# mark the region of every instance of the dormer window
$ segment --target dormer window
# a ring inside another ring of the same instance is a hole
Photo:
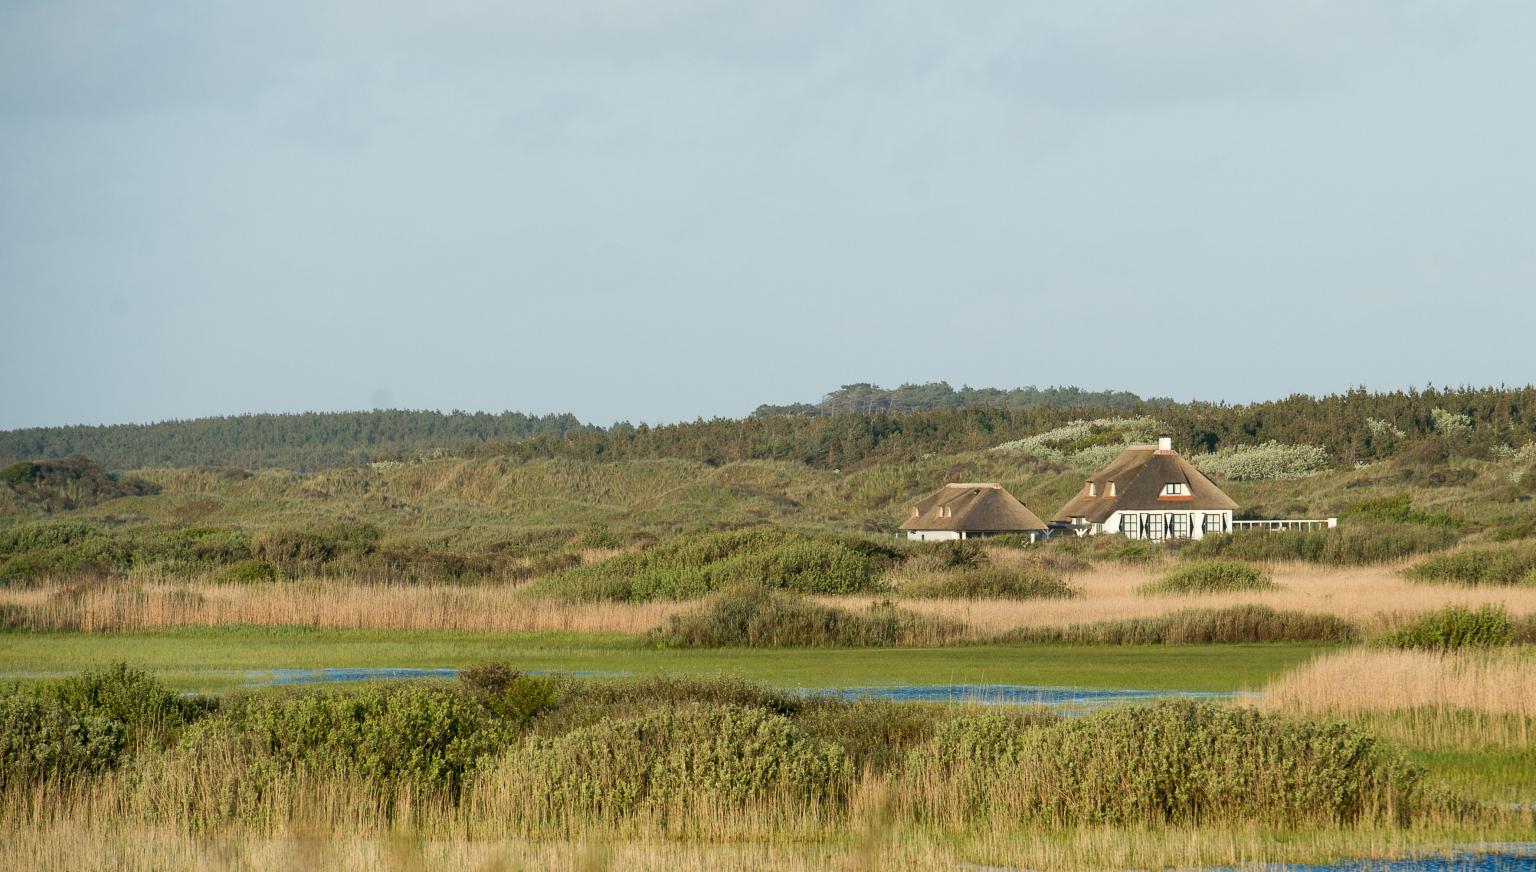
[[[1112,481],[1108,483],[1108,489],[1107,496],[1112,497],[1117,497],[1117,488],[1115,482]]]
[[[920,511],[918,508],[914,507],[912,511],[912,517],[915,518],[919,517]]]
[[[1189,495],[1188,484],[1180,482],[1172,482],[1166,484],[1162,492],[1162,496],[1184,496]]]
[[[1088,495],[1091,497],[1097,497],[1097,486],[1095,482],[1089,481],[1088,484]]]

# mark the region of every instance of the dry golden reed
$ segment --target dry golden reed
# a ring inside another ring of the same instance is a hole
[[[506,584],[461,585],[368,583],[340,580],[250,584],[190,583],[152,580],[84,582],[45,585],[34,589],[0,590],[0,605],[14,605],[24,627],[42,630],[112,631],[237,625],[292,626],[338,629],[457,630],[490,632],[551,631],[644,633],[690,605],[666,602],[569,604],[529,596],[518,586]]]
[[[1405,650],[1353,649],[1322,657],[1273,681],[1262,693],[1261,707],[1318,715],[1425,710],[1453,710],[1536,718],[1536,651],[1524,647],[1489,652],[1467,653],[1445,653]]]

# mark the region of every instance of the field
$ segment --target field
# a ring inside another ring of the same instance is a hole
[[[1350,437],[1346,416],[1275,433],[1317,433],[1323,445],[1229,445],[1203,459],[1245,509],[1259,516],[1340,516],[1338,532],[1234,535],[1160,548],[1101,538],[913,546],[891,534],[907,502],[947,480],[998,480],[1043,515],[1079,488],[1086,470],[1150,424],[1144,415],[1075,423],[1055,412],[1031,435],[1029,414],[971,412],[896,420],[935,444],[853,440],[847,420],[708,422],[628,437],[590,430],[456,453],[442,450],[314,471],[150,468],[112,475],[87,462],[6,468],[0,494],[0,866],[22,868],[921,869],[962,866],[1045,869],[1162,868],[1433,854],[1462,844],[1530,839],[1536,774],[1536,519],[1525,502],[1536,450],[1511,445],[1514,411],[1492,436],[1445,414]],[[986,705],[989,684],[1219,696],[1059,708]],[[294,669],[458,669],[458,677],[307,687],[276,686]],[[859,702],[805,695],[805,689],[970,687],[957,702]],[[1210,409],[1178,418],[1190,431],[1240,433],[1247,426]],[[783,457],[831,435],[846,441],[804,462]]]

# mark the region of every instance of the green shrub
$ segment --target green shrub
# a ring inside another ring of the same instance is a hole
[[[958,825],[984,810],[997,818],[1062,825],[1193,825],[1218,822],[1288,826],[1306,823],[1407,822],[1426,805],[1419,772],[1360,728],[1342,724],[1324,724],[1203,703],[1177,701],[1109,710],[1042,728],[1012,728],[995,717],[959,722],[910,755],[904,776],[908,788],[899,794],[916,817]]]
[[[1448,547],[1459,538],[1458,532],[1447,527],[1372,521],[1361,519],[1348,522],[1335,529],[1292,531],[1247,530],[1226,534],[1211,534],[1187,544],[1180,555],[1196,559],[1225,558],[1258,561],[1298,561],[1337,566],[1363,565],[1391,561]]]
[[[299,772],[337,772],[383,789],[407,785],[429,791],[455,791],[481,755],[505,743],[512,733],[485,709],[453,689],[424,684],[400,685],[252,695],[233,702],[217,715],[195,724],[187,733],[181,750],[195,758],[222,749],[234,752],[241,766],[229,773],[230,779],[250,781],[251,795]]]
[[[1405,570],[1405,576],[1420,581],[1445,582],[1469,585],[1536,585],[1536,544],[1511,545],[1470,548],[1429,558]]]
[[[1386,647],[1448,651],[1466,648],[1488,648],[1511,644],[1516,641],[1516,626],[1502,605],[1486,605],[1474,611],[1460,606],[1452,606],[1427,614],[1376,639],[1375,644]]]
[[[837,745],[810,740],[786,718],[756,709],[695,704],[625,719],[611,719],[553,738],[534,738],[505,755],[485,778],[489,782],[516,786],[501,798],[512,807],[504,811],[526,822],[550,824],[614,822],[637,816],[663,819],[775,801],[793,809],[837,806],[845,802],[854,778],[847,754]]]
[[[229,582],[246,583],[273,581],[279,577],[279,573],[276,567],[264,560],[256,559],[249,559],[236,562],[225,568],[218,576],[220,580]]]
[[[576,601],[610,600],[639,601],[694,598],[736,584],[757,584],[809,593],[846,593],[878,589],[883,570],[903,556],[897,548],[853,537],[806,534],[771,528],[681,537],[598,563],[580,566],[535,583],[536,591]]]
[[[53,700],[14,687],[0,690],[0,790],[31,784],[45,780],[68,780],[101,772],[116,766],[121,760],[128,745],[123,725],[100,715],[70,710]]]
[[[768,647],[879,646],[948,643],[966,637],[965,626],[938,618],[923,616],[881,601],[860,612],[830,607],[761,588],[744,587],[727,592],[697,611],[671,616],[665,628],[651,635],[654,643],[670,647]]]
[[[67,711],[86,716],[100,717],[121,725],[125,734],[132,742],[158,743],[211,710],[211,703],[203,699],[182,696],[167,688],[146,672],[130,668],[120,662],[98,670],[87,671],[58,681],[42,683],[37,688],[38,695],[57,703]]]
[[[102,527],[79,521],[65,521],[22,524],[0,533],[0,581],[26,581],[67,574],[102,573],[126,569],[131,564],[132,550]]]
[[[1157,580],[1139,586],[1138,592],[1144,594],[1166,594],[1213,593],[1239,591],[1268,590],[1276,587],[1267,572],[1250,564],[1227,560],[1206,560],[1185,564],[1170,571]]]
[[[253,538],[251,545],[252,555],[273,565],[290,574],[326,572],[339,562],[356,563],[376,551],[382,532],[371,524],[342,521],[335,521],[309,528],[265,531]]]
[[[105,669],[90,671],[62,680],[0,689],[0,785],[30,783],[43,779],[68,779],[95,774],[120,765],[134,749],[165,744],[177,731],[211,709],[209,701],[176,695],[146,673],[117,663]]]
[[[496,718],[521,727],[558,705],[561,695],[559,682],[551,678],[528,676],[504,662],[492,662],[471,667],[460,672],[459,678],[463,684]]]
[[[1359,637],[1359,629],[1351,623],[1334,615],[1277,610],[1265,605],[1243,604],[1219,609],[1185,609],[1161,616],[1075,624],[1065,627],[1022,627],[1004,634],[997,641],[1013,643],[1096,644],[1130,645],[1159,644],[1219,644],[1312,641],[1352,641]]]
[[[993,567],[926,576],[901,588],[900,593],[907,596],[932,598],[1005,599],[1071,598],[1079,594],[1060,577],[1044,570]]]
[[[1442,513],[1426,512],[1413,508],[1410,495],[1406,493],[1398,494],[1361,501],[1348,506],[1339,513],[1342,518],[1355,518],[1383,522],[1453,528],[1467,526],[1465,519]]]

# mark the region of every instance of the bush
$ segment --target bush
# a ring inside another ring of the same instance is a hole
[[[1226,560],[1206,560],[1187,564],[1170,571],[1157,580],[1140,586],[1138,592],[1144,594],[1196,594],[1275,589],[1275,585],[1267,572],[1246,563]]]
[[[695,598],[734,584],[758,584],[810,593],[846,593],[878,589],[883,570],[902,557],[902,552],[891,546],[857,538],[807,534],[766,528],[682,537],[598,563],[572,568],[536,583],[535,590],[575,601],[611,600],[640,601]]]
[[[264,560],[256,559],[250,559],[237,562],[225,568],[218,576],[221,581],[240,583],[249,583],[275,581],[280,576],[277,568]]]
[[[1277,610],[1265,605],[1244,604],[1220,609],[1186,609],[1155,617],[1076,624],[1065,627],[1023,627],[1004,634],[997,641],[1013,643],[1100,644],[1131,645],[1158,644],[1206,644],[1314,641],[1352,641],[1359,636],[1358,627],[1343,619],[1332,615]]]
[[[459,673],[460,681],[492,714],[503,721],[522,727],[559,704],[561,693],[558,681],[550,678],[527,676],[504,662],[492,662],[467,668]]]
[[[1226,534],[1211,534],[1187,544],[1180,555],[1192,558],[1227,558],[1257,561],[1301,561],[1326,565],[1345,566],[1363,565],[1396,560],[1450,546],[1458,539],[1457,531],[1445,527],[1414,524],[1385,523],[1361,520],[1351,522],[1335,529],[1296,531],[1247,530]]]
[[[902,595],[927,598],[1010,599],[1072,598],[1079,594],[1060,577],[1044,570],[995,567],[925,576],[903,586],[899,591]]]
[[[485,709],[449,688],[419,683],[312,692],[252,695],[232,703],[215,717],[203,720],[189,730],[182,750],[195,759],[222,752],[234,754],[240,764],[226,774],[232,782],[246,782],[243,796],[255,800],[276,783],[301,772],[340,773],[380,789],[408,786],[428,791],[456,791],[479,757],[506,742],[511,733]]]
[[[380,529],[370,524],[336,521],[309,528],[265,531],[253,538],[251,546],[252,555],[277,567],[291,575],[306,573],[324,573],[338,563],[356,563],[375,552],[381,536]]]
[[[1307,445],[1286,445],[1273,440],[1264,444],[1249,446],[1234,446],[1212,453],[1193,456],[1189,461],[1202,472],[1234,480],[1284,480],[1304,478],[1326,470],[1330,462],[1327,450],[1319,446]]]
[[[854,774],[846,753],[837,745],[810,740],[786,718],[749,707],[694,705],[650,713],[636,718],[606,720],[555,738],[534,738],[504,756],[483,778],[496,816],[543,824],[614,822],[637,816],[662,820],[774,802],[798,811],[843,804],[851,788]]]
[[[1451,606],[1425,615],[1376,639],[1375,644],[1385,647],[1447,651],[1469,648],[1491,648],[1513,643],[1516,638],[1515,625],[1510,619],[1504,607],[1496,605],[1486,605],[1475,611],[1459,606]]]
[[[967,631],[962,624],[921,615],[881,602],[859,612],[826,606],[760,588],[747,587],[727,592],[700,610],[670,617],[666,628],[651,635],[656,644],[672,647],[795,647],[942,644],[963,639]]]
[[[98,773],[118,766],[133,749],[167,743],[179,729],[212,709],[206,701],[180,697],[143,672],[117,664],[101,670],[85,672],[67,679],[28,687],[12,686],[0,692],[0,785],[30,783],[44,779],[69,779]]]
[[[100,715],[68,710],[57,702],[14,687],[0,691],[0,790],[32,784],[45,780],[68,780],[101,772],[116,766],[122,758],[127,747],[123,725]]]
[[[1406,822],[1426,805],[1418,771],[1361,729],[1345,724],[1323,724],[1203,703],[1177,701],[1148,706],[1113,709],[1038,729],[1013,729],[995,717],[959,721],[909,756],[902,799],[917,817],[958,825],[984,811],[998,819],[1065,825],[1195,825],[1216,822],[1289,826],[1307,823]]]
[[[1536,585],[1536,544],[1517,545],[1471,548],[1429,558],[1405,570],[1405,576],[1422,581],[1455,583],[1467,585]]]
[[[1463,527],[1467,524],[1466,520],[1447,514],[1421,511],[1413,508],[1410,495],[1406,493],[1400,493],[1395,495],[1366,500],[1352,504],[1341,511],[1341,516],[1348,518],[1362,518],[1375,521],[1453,528]]]

